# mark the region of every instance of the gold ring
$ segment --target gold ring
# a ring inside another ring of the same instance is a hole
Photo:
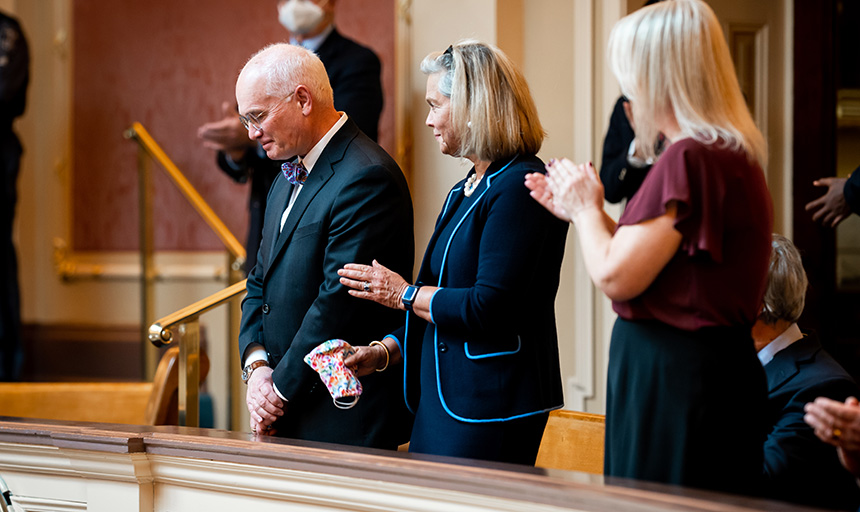
[[[832,438],[836,440],[840,439],[842,435],[842,433],[841,429],[837,428],[834,428],[832,431]]]

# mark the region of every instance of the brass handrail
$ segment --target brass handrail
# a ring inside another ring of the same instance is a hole
[[[168,344],[172,338],[171,327],[176,325],[180,340],[179,416],[181,425],[197,426],[199,421],[198,389],[199,385],[199,315],[239,294],[244,287],[244,281],[239,284],[241,270],[246,258],[246,250],[141,124],[135,121],[124,133],[125,138],[134,140],[138,143],[139,220],[141,267],[141,322],[144,374],[150,378],[154,373],[158,352],[145,339],[156,345]],[[207,298],[152,325],[163,326],[153,340],[151,325],[155,299],[154,286],[156,271],[154,263],[154,237],[152,221],[153,197],[150,164],[151,159],[158,161],[180,191],[213,230],[226,248],[230,257],[228,263],[228,283],[238,283],[228,288],[233,293],[217,294],[221,298],[201,309],[200,304],[213,302]],[[231,366],[238,365],[238,329],[240,314],[237,303],[233,300],[229,304],[228,320],[230,336],[228,343],[228,356]],[[236,402],[229,405],[235,422],[241,412],[240,404]],[[237,379],[231,379],[231,396],[237,396],[241,386]]]
[[[124,133],[126,139],[135,139],[150,156],[159,162],[184,195],[212,229],[230,253],[238,260],[241,266],[247,257],[245,249],[241,244],[178,168],[155,141],[144,127],[139,122],[134,122],[130,128]]]
[[[191,305],[158,320],[149,327],[149,339],[152,344],[159,347],[172,343],[175,338],[171,329],[176,326],[179,349],[178,414],[180,426],[199,426],[200,346],[200,335],[199,316],[231,300],[245,291],[246,280],[245,279]]]
[[[149,339],[155,346],[162,347],[171,343],[173,339],[171,328],[179,324],[189,321],[239,295],[245,291],[247,280],[242,280],[197,302],[159,319],[150,326]]]

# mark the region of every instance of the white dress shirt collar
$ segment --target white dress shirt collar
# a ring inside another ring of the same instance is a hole
[[[795,322],[791,326],[758,352],[758,356],[763,366],[768,364],[777,353],[791,345],[793,343],[803,338],[803,334]]]
[[[304,165],[308,172],[309,176],[315,164],[327,145],[340,128],[346,123],[348,116],[344,112],[340,112],[340,118],[330,129],[304,157],[299,159]],[[288,216],[297,198],[304,185],[300,184],[293,187],[287,206],[282,214],[279,229],[282,231]]]
[[[290,43],[294,45],[301,46],[311,51],[316,53],[327,37],[334,31],[334,24],[330,24],[319,34],[311,38],[307,38],[300,42],[296,38],[292,37],[290,39]]]

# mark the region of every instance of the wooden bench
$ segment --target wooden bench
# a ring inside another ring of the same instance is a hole
[[[178,347],[172,347],[164,353],[159,363],[153,382],[50,382],[28,383],[0,383],[0,416],[9,416],[55,420],[151,425],[178,425]],[[201,352],[200,370],[201,382],[205,379],[209,369],[209,361],[205,353]]]
[[[603,473],[605,419],[604,415],[565,410],[551,411],[541,442],[535,466],[544,468],[570,470],[599,474]]]

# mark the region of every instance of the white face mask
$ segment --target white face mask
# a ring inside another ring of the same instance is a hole
[[[287,30],[296,35],[304,35],[318,28],[324,17],[325,13],[321,6],[310,0],[288,0],[287,2],[279,6],[279,21]]]

